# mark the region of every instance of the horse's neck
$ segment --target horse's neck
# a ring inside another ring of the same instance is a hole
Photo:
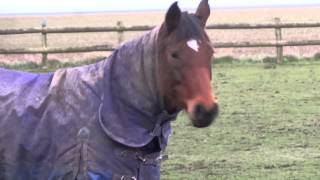
[[[124,44],[111,55],[106,61],[106,66],[105,68],[107,73],[112,73],[107,75],[112,76],[112,80],[107,78],[108,83],[112,82],[112,86],[115,88],[117,93],[124,97],[131,96],[126,99],[126,103],[133,104],[140,107],[145,105],[149,107],[141,107],[146,110],[154,111],[155,107],[159,107],[159,97],[157,84],[156,79],[156,65],[157,51],[156,42],[158,29],[155,29],[150,32],[139,38]],[[145,103],[141,106],[141,98]]]
[[[124,44],[119,48],[117,53],[122,54],[122,57],[125,59],[126,63],[122,65],[131,66],[138,63],[144,63],[144,67],[140,67],[145,69],[145,70],[149,69],[154,66],[155,61],[157,57],[156,56],[156,42],[158,29],[156,27],[155,29],[138,38]]]

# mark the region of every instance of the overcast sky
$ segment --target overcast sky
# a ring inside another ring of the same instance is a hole
[[[174,0],[0,0],[0,14],[12,14],[23,13],[47,13],[70,12],[83,12],[116,11],[131,11],[154,10],[163,10],[167,9]],[[212,8],[224,8],[247,7],[258,7],[281,6],[288,6],[311,5],[320,5],[320,0],[209,0],[210,4]],[[180,0],[179,4],[182,9],[191,9],[196,7],[200,0]]]

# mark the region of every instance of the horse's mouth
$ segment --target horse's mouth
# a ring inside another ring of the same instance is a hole
[[[217,117],[219,113],[219,106],[216,104],[214,107],[209,110],[206,110],[202,105],[198,105],[196,106],[191,114],[189,114],[189,119],[190,117],[193,126],[199,128],[204,128],[209,126],[214,122]]]

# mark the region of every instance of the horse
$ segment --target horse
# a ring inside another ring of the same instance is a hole
[[[43,74],[30,73],[4,69],[0,68],[0,179],[13,179],[17,180],[36,179],[49,179],[136,180],[147,180],[160,179],[160,164],[163,159],[162,152],[166,149],[171,131],[171,123],[180,111],[185,110],[190,118],[192,125],[198,128],[208,127],[216,119],[219,110],[217,100],[211,88],[211,59],[214,52],[209,39],[205,31],[206,22],[210,14],[208,0],[202,0],[194,14],[181,11],[176,2],[171,5],[166,14],[164,22],[142,36],[124,44],[113,52],[109,57],[102,61],[92,64],[79,67],[59,69],[54,72]]]

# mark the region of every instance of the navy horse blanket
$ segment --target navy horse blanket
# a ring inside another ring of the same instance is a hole
[[[169,136],[171,132],[170,121],[176,119],[176,114],[170,115],[164,111],[163,104],[158,92],[156,72],[157,60],[157,50],[156,46],[158,27],[144,36],[123,45],[105,60],[94,64],[80,67],[61,69],[49,74],[36,74],[0,69],[0,179],[18,180],[51,179],[91,179],[95,180],[132,179],[151,180],[160,178],[159,163],[161,159],[161,153],[166,147]]]

